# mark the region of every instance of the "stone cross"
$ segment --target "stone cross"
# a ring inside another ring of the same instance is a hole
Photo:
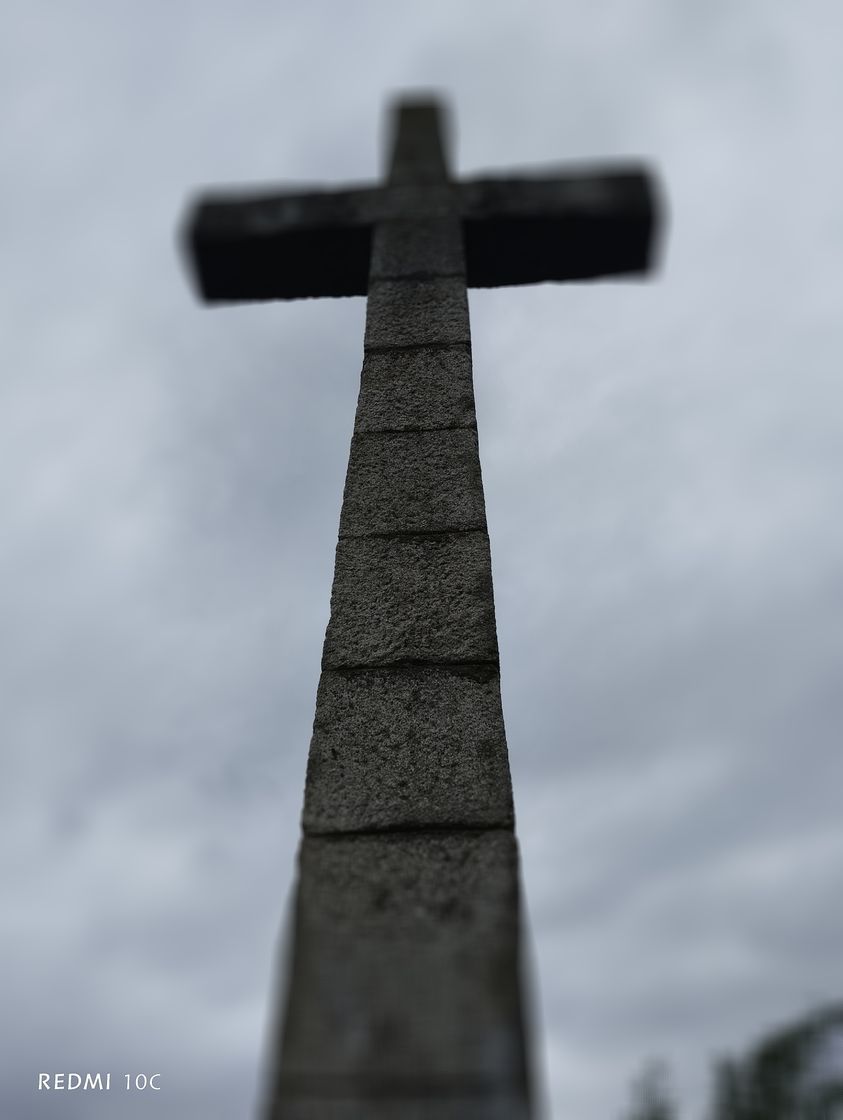
[[[521,1120],[532,1115],[527,1005],[522,982],[519,864],[501,700],[490,559],[473,394],[467,287],[583,279],[645,271],[652,255],[657,211],[647,175],[635,166],[532,178],[453,180],[449,174],[437,103],[410,99],[397,105],[386,185],[244,198],[218,194],[200,201],[186,230],[201,296],[213,302],[346,295],[367,295],[363,369],[340,522],[332,596],[307,769],[288,975],[267,1093],[266,1116],[274,1120]]]

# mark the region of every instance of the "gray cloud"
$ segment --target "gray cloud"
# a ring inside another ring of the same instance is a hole
[[[669,201],[669,239],[662,272],[651,282],[471,292],[475,376],[503,671],[503,693],[535,958],[545,1078],[553,1114],[590,1120],[618,1115],[630,1079],[652,1053],[672,1061],[686,1116],[700,1116],[710,1056],[837,992],[842,842],[837,820],[842,530],[839,525],[841,166],[832,131],[840,110],[839,11],[829,3],[681,8],[651,0],[609,8],[430,4],[407,11],[381,3],[164,7],[77,2],[17,5],[2,36],[3,234],[2,582],[4,977],[8,1026],[0,1074],[2,1114],[29,1118],[230,1116],[254,1105],[297,843],[302,790],[362,348],[363,300],[211,310],[196,308],[174,245],[186,198],[203,184],[372,180],[378,172],[385,97],[400,87],[439,86],[451,93],[461,171],[641,155],[658,167]],[[163,1071],[161,1095],[56,1096],[34,1092],[38,1070]]]

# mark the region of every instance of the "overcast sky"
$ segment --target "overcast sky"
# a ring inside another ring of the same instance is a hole
[[[843,717],[843,389],[843,207],[841,6],[833,0],[673,3],[657,0],[558,3],[208,0],[6,0],[0,46],[2,380],[0,384],[0,552],[4,1043],[0,1050],[0,1114],[11,1119],[224,1120],[253,1114],[292,874],[344,478],[362,362],[363,298],[210,309],[195,302],[176,249],[176,228],[196,188],[232,184],[373,182],[382,170],[385,104],[396,90],[436,88],[455,110],[455,166],[462,174],[634,156],[656,168],[670,209],[664,265],[652,280],[471,292],[470,299],[478,422],[493,564],[504,703],[539,1003],[540,1069],[554,1120],[616,1120],[647,1057],[670,1061],[685,1120],[701,1118],[712,1056],[841,993]],[[161,1072],[158,1094],[37,1094],[38,1071]]]

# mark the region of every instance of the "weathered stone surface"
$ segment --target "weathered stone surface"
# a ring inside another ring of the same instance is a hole
[[[485,512],[476,430],[471,429],[394,433],[371,433],[353,436],[340,524],[340,536],[350,537],[378,533],[486,529]]]
[[[528,1120],[530,1113],[523,1089],[493,1083],[486,1092],[456,1087],[450,1091],[443,1087],[438,1093],[428,1085],[405,1095],[375,1090],[369,1093],[316,1096],[281,1095],[275,1100],[273,1110],[268,1113],[269,1120]]]
[[[389,141],[390,155],[388,181],[393,184],[408,184],[413,186],[444,183],[448,176],[448,146],[444,130],[441,109],[435,102],[403,102],[393,120],[393,129]]]
[[[408,180],[398,184],[392,180],[381,188],[376,208],[372,205],[367,212],[373,216],[372,221],[388,221],[413,217],[418,218],[449,217],[460,213],[460,195],[459,184],[443,181],[429,181],[421,185]]]
[[[429,280],[391,280],[373,281],[369,288],[364,344],[366,348],[377,347],[464,343],[470,343],[467,296],[465,281],[457,277]]]
[[[518,854],[514,835],[506,830],[304,837],[301,847],[287,1022],[281,1043],[282,1069],[290,1081],[317,1078],[322,1086],[334,1078],[356,1078],[389,1084],[403,1078],[412,1084],[443,1077],[520,1084],[526,1073],[520,988]]]
[[[497,661],[498,653],[495,626],[489,540],[484,531],[412,537],[340,538],[337,549],[330,617],[323,650],[322,669],[393,664],[409,660],[444,662]]]
[[[459,933],[469,939],[474,928],[515,930],[518,921],[518,855],[515,837],[509,829],[437,830],[390,834],[303,838],[299,854],[300,885],[298,902],[300,923],[310,933],[320,927],[355,932],[365,928],[374,936],[379,929],[387,941],[397,935],[448,942]]]
[[[365,355],[354,431],[433,429],[451,427],[476,427],[471,356],[467,347],[459,346],[454,348],[370,353]]]
[[[450,827],[513,826],[512,794],[497,670],[488,666],[458,671],[439,667],[417,666],[350,673],[327,671],[321,675],[308,765],[303,818],[304,832],[342,832],[430,826]]]
[[[370,280],[424,273],[440,275],[463,275],[465,267],[462,248],[462,232],[460,219],[455,215],[441,218],[415,218],[379,223],[374,231],[370,272]]]
[[[635,163],[618,163],[568,168],[563,175],[557,170],[526,176],[486,177],[462,181],[455,185],[459,211],[466,220],[496,219],[510,217],[566,220],[587,219],[600,215],[618,216],[627,214],[642,220],[648,219],[653,209],[653,190],[650,178],[645,168]]]

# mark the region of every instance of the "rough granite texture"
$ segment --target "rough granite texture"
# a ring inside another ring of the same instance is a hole
[[[302,827],[306,833],[376,830],[430,826],[513,827],[512,795],[497,669],[486,666],[458,670],[425,666],[346,673],[326,670],[321,676],[308,764]]]
[[[364,348],[438,344],[445,345],[470,342],[467,295],[464,277],[446,277],[429,280],[414,279],[373,281],[369,289]]]
[[[457,427],[476,427],[471,356],[467,346],[457,346],[451,349],[435,348],[393,352],[377,352],[365,354],[355,424],[356,432],[384,430],[435,429]]]
[[[377,198],[373,198],[366,211],[374,222],[401,220],[412,218],[449,218],[459,213],[460,197],[459,184],[443,181],[420,184],[405,181],[401,183],[391,181],[377,190]]]
[[[390,665],[410,660],[441,662],[498,661],[488,534],[479,531],[425,536],[340,539],[337,548],[330,617],[323,649],[322,669]]]
[[[462,244],[462,230],[459,216],[439,218],[416,218],[379,223],[374,231],[370,269],[370,280],[421,273],[464,276],[465,266]]]
[[[299,853],[300,886],[298,899],[300,924],[311,932],[323,926],[332,930],[364,931],[373,937],[379,929],[386,939],[404,929],[415,938],[450,941],[455,934],[500,927],[512,930],[517,926],[518,896],[518,854],[515,838],[509,829],[483,829],[479,830],[422,830],[409,833],[346,835],[339,837],[303,837]]]
[[[472,429],[454,429],[442,431],[394,433],[373,433],[353,436],[339,531],[341,538],[378,533],[475,530],[487,528],[476,431]]]
[[[295,946],[287,1025],[282,1040],[282,1066],[288,1078],[317,1078],[322,1086],[333,1077],[388,1080],[444,1077],[514,1082],[523,1077],[525,1066],[520,995],[518,851],[512,832],[499,830],[303,838],[299,854],[300,875],[295,914]]]

